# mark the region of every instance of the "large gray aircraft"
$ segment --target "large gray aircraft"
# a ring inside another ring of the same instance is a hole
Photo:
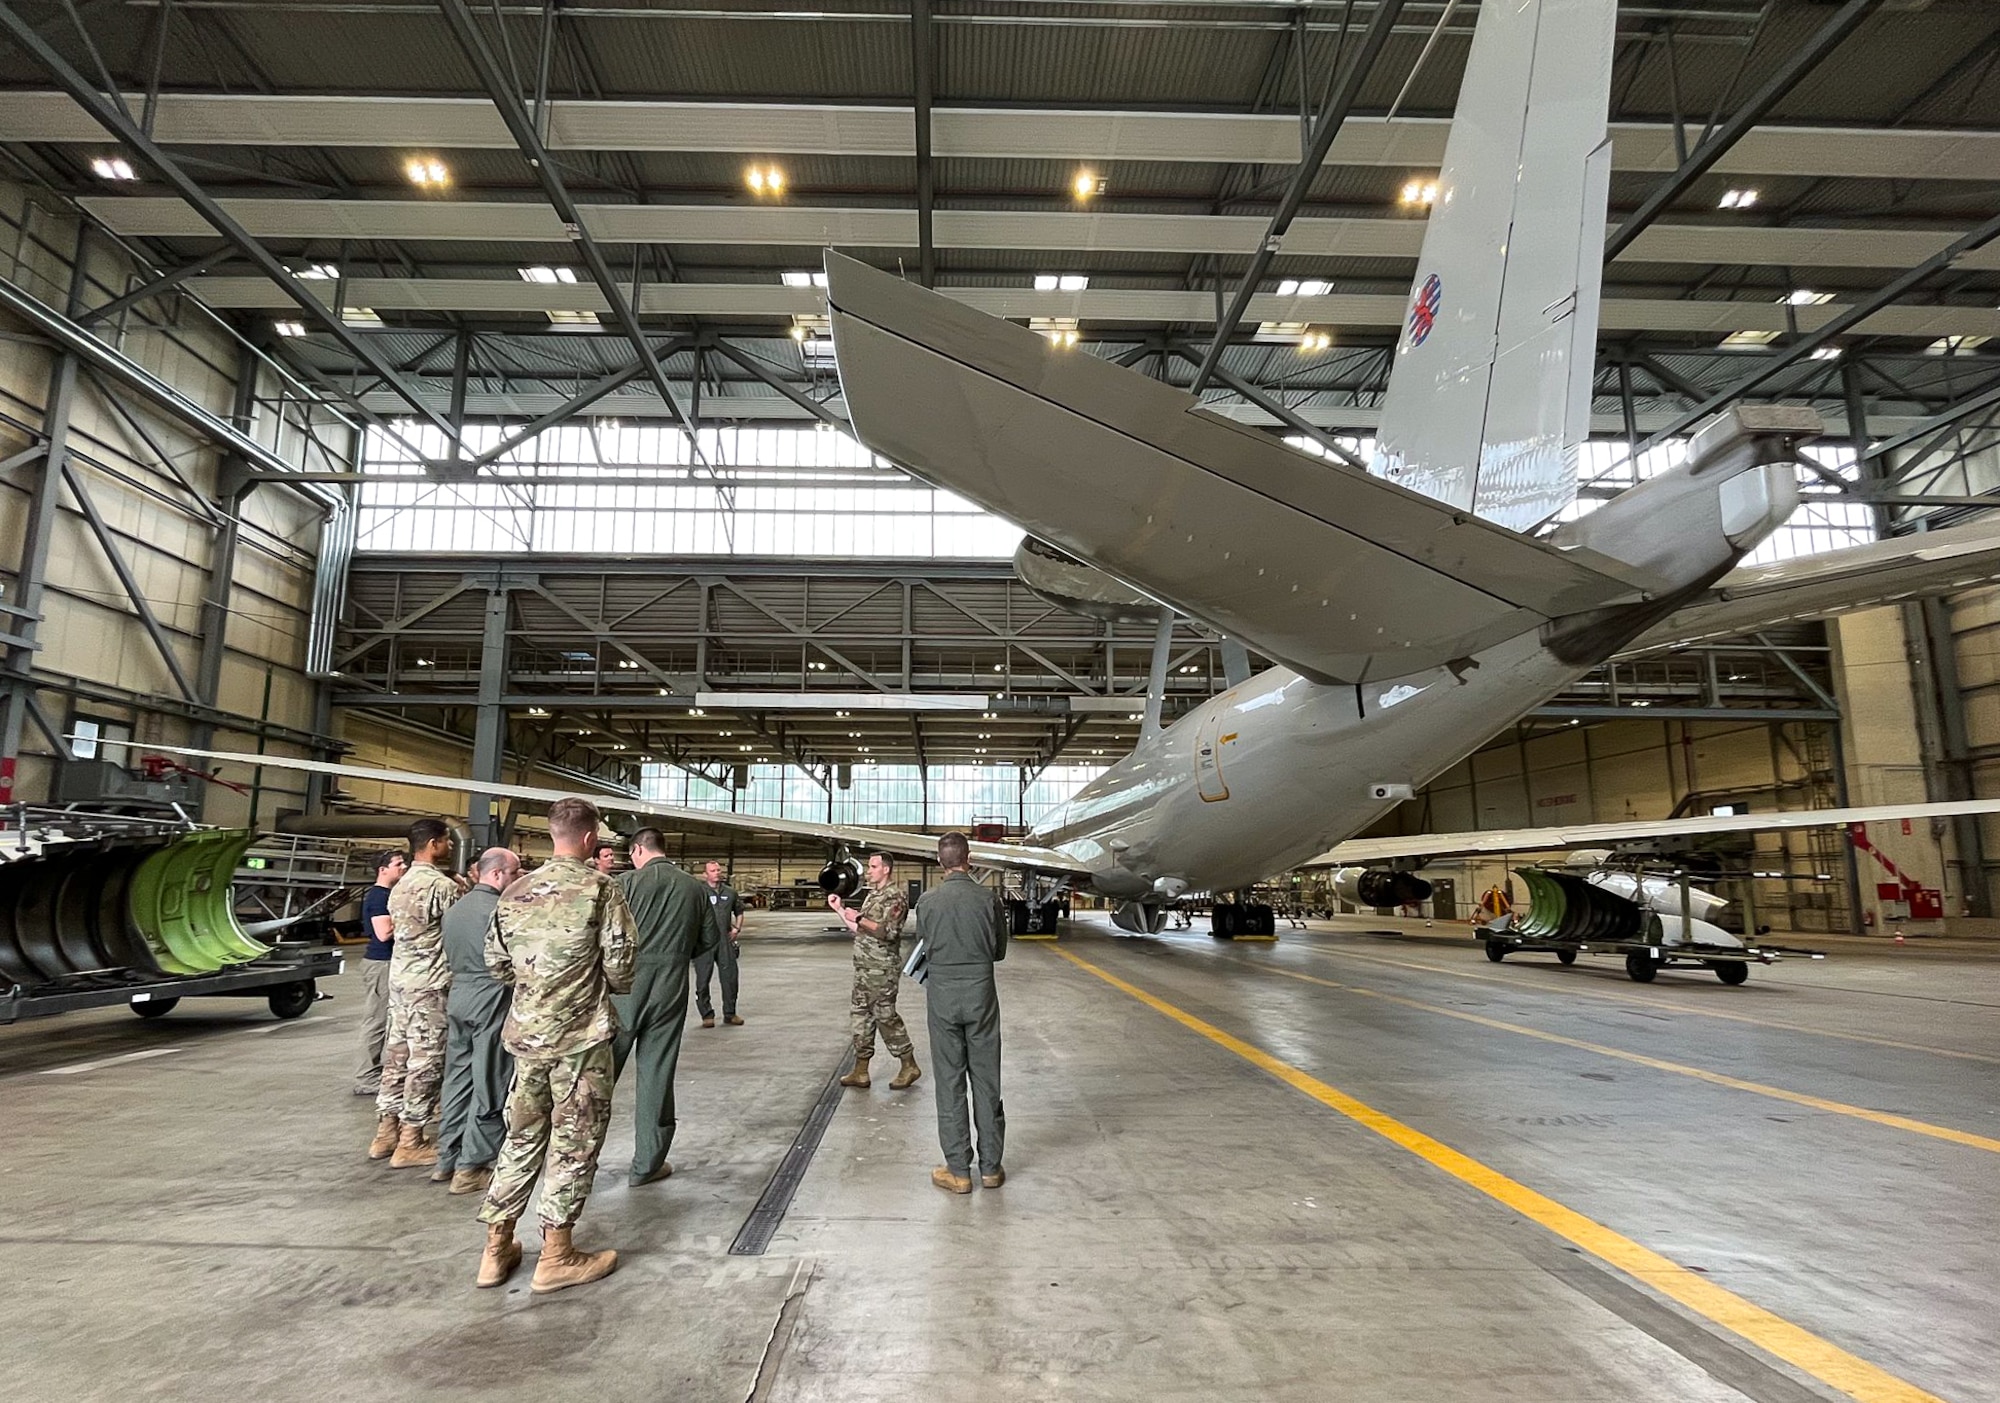
[[[1798,448],[1820,429],[1810,410],[1744,404],[1706,423],[1690,437],[1681,464],[1558,526],[1576,494],[1578,452],[1589,425],[1610,151],[1605,137],[1616,0],[1519,0],[1482,7],[1369,467],[1308,455],[1206,411],[1188,394],[829,252],[828,301],[845,402],[859,438],[918,477],[973,501],[1160,606],[1200,620],[1276,662],[1165,727],[1149,723],[1136,749],[1014,843],[975,844],[975,861],[1021,874],[1017,921],[1050,927],[1064,891],[1084,888],[1117,901],[1116,923],[1136,933],[1160,930],[1166,906],[1192,892],[1215,896],[1218,930],[1268,928],[1270,912],[1241,902],[1251,884],[1312,860],[1374,864],[1476,851],[1529,851],[1642,837],[2000,810],[2000,801],[1349,841],[1416,790],[1604,660],[2000,576],[2000,531],[1971,526],[1760,568],[1739,563],[1798,507]],[[619,801],[615,807],[693,825],[819,836],[848,847],[927,854],[926,835]],[[558,798],[558,791],[297,760],[188,751],[219,759],[527,799]]]

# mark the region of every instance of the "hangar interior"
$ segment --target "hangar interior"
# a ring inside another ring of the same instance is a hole
[[[545,851],[541,809],[372,779],[135,763],[146,746],[188,746],[510,782],[703,809],[918,829],[995,824],[1014,837],[1135,746],[1158,653],[1168,722],[1228,687],[1231,642],[1199,622],[1106,621],[1066,610],[1024,584],[1011,561],[1022,532],[866,449],[851,435],[829,328],[821,250],[839,251],[1197,396],[1208,410],[1330,459],[1369,456],[1480,0],[825,0],[809,9],[768,1],[0,0],[0,808],[144,813],[266,833],[448,809],[474,841]],[[1979,522],[2000,500],[2000,14],[1987,0],[1626,0],[1617,7],[1608,256],[1577,515],[1676,461],[1694,424],[1738,401],[1810,406],[1826,426],[1799,468],[1803,505],[1755,564]],[[1417,833],[2000,797],[2000,590],[1972,578],[1941,598],[1856,598],[1850,611],[1605,664],[1425,786],[1380,831]],[[654,1227],[652,1273],[710,1272],[716,1352],[675,1358],[688,1397],[843,1397],[866,1359],[902,1361],[882,1396],[976,1396],[981,1367],[919,1359],[850,1301],[799,1321],[812,1256],[942,1289],[953,1268],[911,1254],[978,1252],[979,1231],[906,1215],[869,1163],[924,1135],[922,1107],[830,1132],[850,1166],[806,1185],[789,1256],[716,1258],[817,1092],[839,1009],[814,1010],[807,924],[772,989],[789,1001],[730,1093],[694,1090],[688,1117],[741,1115],[742,1139],[705,1149],[715,1189],[685,1225]],[[1160,1214],[1216,1213],[1215,1234],[1167,1264],[1122,1241],[1073,1284],[1131,1298],[1095,1346],[1043,1295],[1013,1318],[1025,1344],[987,1397],[1202,1396],[1318,1397],[1286,1365],[1392,1348],[1395,1299],[1379,1296],[1346,1344],[1298,1351],[1285,1274],[1340,1293],[1393,1247],[1345,1211],[1353,1252],[1282,1247],[1302,1192],[1279,1169],[1248,1173],[1234,1208],[1192,1193],[1193,1141],[1159,1147]],[[1898,997],[1964,1002],[1932,1040],[1957,1062],[1910,1094],[1824,1093],[1993,1130],[1970,1068],[2000,1059],[1999,993],[1977,941],[2000,937],[2000,815],[1761,834],[1728,850],[1737,885],[1775,936],[1934,940],[1936,964],[1856,973],[1859,1002],[1793,1016],[1856,1059]],[[1684,1299],[1645,1276],[1595,1288],[1606,1317],[1508,1363],[1549,1397],[1888,1397],[1754,1341],[1739,1359],[1685,1343]],[[1094,1038],[1065,1043],[1060,1020],[1097,1016],[1052,960],[1018,976],[1037,1011],[1024,1085],[1099,1134],[1155,1128],[1191,1093],[1228,1105],[1187,1136],[1243,1134],[1282,1094]],[[1990,1332],[1953,1317],[1927,1358],[1900,1317],[1871,1334],[1788,1276],[1774,1308],[1950,1398],[1994,1397]],[[485,1377],[417,1358],[417,1335],[366,1366],[380,1393],[435,1397],[535,1376],[521,1345],[433,1307],[403,1276],[394,1291],[341,1277],[345,1299],[425,1311],[429,1344],[488,1360]],[[1942,1194],[1939,1277],[1884,1279],[1884,1290],[1992,1289],[1989,1167],[1990,1137],[1919,1146]],[[1647,1146],[1630,1086],[1607,1098],[1617,1135],[1590,1143],[1590,1100],[1550,1096],[1509,1064],[1510,1136],[1540,1116],[1569,1154],[1698,1155],[1706,1107],[1676,1087],[1670,1142]],[[672,857],[717,860],[769,909],[816,902],[825,842],[681,825]],[[1772,1250],[1807,1273],[1859,1259],[1893,1227],[1858,1224],[1850,1198],[1897,1184],[1881,1155],[1837,1196],[1844,1255],[1818,1261],[1812,1224],[1788,1217]],[[1286,950],[1284,975],[1201,1016],[1292,1019],[1305,1042],[1361,1036],[1305,1007],[1317,963]],[[34,1318],[32,1396],[102,1396],[137,1363],[67,1358],[46,1308]],[[1447,885],[1411,926],[1462,924],[1515,863],[1499,853],[1427,868]],[[6,1028],[21,1113],[113,1010],[42,1043]],[[1131,1158],[1072,1163],[1050,1197],[1116,1214],[1118,1192],[1154,1194]],[[1507,1287],[1497,1324],[1468,1290],[1436,1308],[1474,1344],[1553,1308],[1537,1287]],[[1297,1131],[1277,1159],[1388,1196],[1394,1176]],[[78,1231],[125,1192],[64,1199],[49,1153],[25,1148],[34,1204]],[[604,1370],[655,1378],[631,1301],[605,1316]],[[260,1086],[327,1076],[341,1042],[272,1044]],[[289,1398],[279,1341],[263,1338],[218,1375]],[[1397,1211],[1410,1240],[1447,1255],[1453,1188]],[[184,1281],[199,1220],[179,1216],[141,1271],[155,1285]],[[145,1122],[200,1174],[228,1174],[209,1141],[161,1117]],[[1366,39],[1381,28],[1330,151],[1308,149]],[[71,1152],[122,1093],[95,1086],[56,1121]],[[1501,1397],[1457,1354],[1418,1361],[1458,1397]],[[976,1308],[1007,1310],[1047,1263],[1025,1249]],[[183,1061],[225,1072],[232,1020],[216,1014]],[[1137,1341],[1177,1311],[1219,1356]],[[1569,1349],[1631,1329],[1633,1354],[1582,1369]],[[1178,999],[1203,1001],[1198,977],[1125,954]],[[296,1230],[263,1203],[256,1234],[347,1232],[332,1209]],[[1310,874],[1278,879],[1280,904],[1333,907]],[[1243,1302],[1276,1314],[1255,1338],[1218,1323]],[[1745,1079],[1783,1080],[1748,1043],[1725,1050]],[[1475,1259],[1513,1250],[1483,1222],[1459,1246]],[[1681,1056],[1736,1036],[1696,1014]],[[458,1250],[458,1220],[424,1230],[419,1255]],[[219,1367],[193,1345],[165,1349],[170,1370]],[[1730,1174],[1768,1171],[1747,1142],[1724,1154]],[[1397,1396],[1380,1371],[1355,1375],[1355,1397]],[[1781,1185],[1816,1152],[1773,1150]],[[128,1188],[146,1179],[129,1146],[113,1157]],[[400,1231],[377,1198],[366,1231]],[[355,1367],[323,1339],[305,1357]],[[189,1111],[226,1114],[213,1087]]]

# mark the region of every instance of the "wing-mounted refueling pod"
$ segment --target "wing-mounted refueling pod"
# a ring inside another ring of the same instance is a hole
[[[861,440],[936,485],[967,498],[1140,591],[1322,682],[1398,677],[1465,657],[1558,617],[1641,599],[1644,591],[1611,563],[1579,561],[1525,536],[1337,462],[1310,457],[1261,432],[1203,411],[1194,396],[1095,357],[1055,348],[1035,333],[829,252],[829,301],[843,390]]]
[[[1035,594],[1066,611],[1112,623],[1154,623],[1163,605],[1108,574],[1031,536],[1024,538],[1012,559],[1017,578]]]

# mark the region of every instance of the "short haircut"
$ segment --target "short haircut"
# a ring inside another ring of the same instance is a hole
[[[593,803],[581,797],[567,797],[553,802],[548,813],[548,824],[552,838],[568,843],[574,843],[594,833],[599,823],[599,812]]]
[[[704,867],[713,865],[721,869],[725,865],[718,859],[711,858],[706,860],[703,865]]]
[[[400,849],[392,849],[379,853],[375,861],[375,869],[378,874],[398,860],[407,860],[409,856],[407,851]]]
[[[600,856],[607,851],[617,853],[617,844],[612,840],[601,840],[592,849],[593,858]]]
[[[893,872],[895,867],[895,858],[889,852],[877,850],[869,855],[874,858],[879,859],[889,871]]]
[[[484,851],[478,859],[477,870],[481,877],[491,876],[503,871],[514,856],[510,849],[503,847],[493,847]]]
[[[969,841],[963,833],[954,831],[943,835],[938,841],[938,860],[941,866],[948,868],[957,868],[966,866],[969,860],[970,850]]]
[[[629,847],[635,849],[664,855],[664,834],[660,829],[653,827],[644,827],[635,832],[629,841]]]
[[[436,818],[422,818],[413,822],[408,830],[409,834],[410,849],[412,853],[421,852],[426,846],[449,836],[450,831],[446,823]]]

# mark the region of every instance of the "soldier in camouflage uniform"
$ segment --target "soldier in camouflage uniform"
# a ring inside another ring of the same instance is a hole
[[[437,1116],[448,1026],[447,999],[452,977],[443,942],[442,917],[464,888],[445,870],[452,858],[454,842],[444,822],[431,818],[417,820],[409,829],[413,861],[390,895],[389,909],[394,938],[390,977],[389,1017],[377,1105],[378,1126],[368,1152],[371,1159],[389,1157],[392,1168],[436,1165],[437,1151],[425,1142],[425,1127]]]
[[[871,1085],[869,1069],[878,1029],[890,1052],[901,1060],[901,1067],[890,1088],[904,1090],[922,1076],[907,1029],[895,1006],[902,967],[900,943],[908,902],[894,885],[894,859],[884,852],[871,855],[867,864],[868,892],[859,908],[849,907],[839,895],[829,895],[828,903],[854,934],[854,980],[849,1008],[855,1060],[852,1070],[840,1079],[842,1086],[865,1088]]]
[[[479,1287],[500,1286],[521,1260],[514,1232],[539,1176],[544,1179],[539,1206],[544,1246],[531,1286],[537,1294],[598,1280],[616,1268],[615,1251],[577,1252],[570,1233],[588,1197],[609,1119],[614,1079],[613,1041],[619,1026],[611,996],[632,989],[636,948],[632,915],[616,881],[594,870],[588,861],[598,826],[598,811],[587,800],[566,797],[551,806],[548,821],[555,856],[543,867],[514,881],[500,897],[487,938],[486,962],[494,979],[515,989],[502,1040],[517,1061],[506,1110],[507,1138],[479,1217],[489,1228],[477,1281]]]

